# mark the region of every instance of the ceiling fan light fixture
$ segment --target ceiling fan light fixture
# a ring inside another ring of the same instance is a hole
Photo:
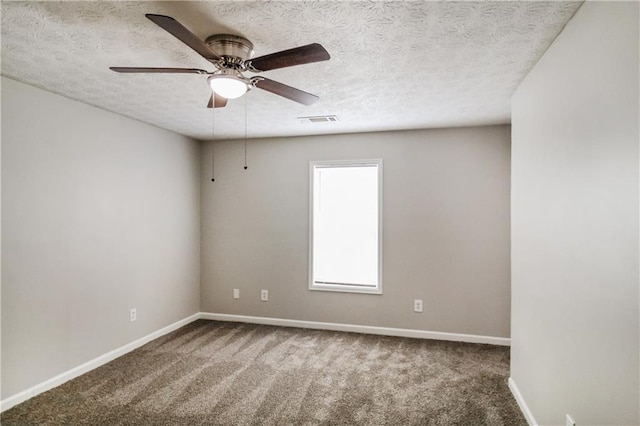
[[[234,73],[224,72],[228,70],[223,70],[223,73],[211,75],[208,80],[211,87],[214,92],[224,98],[229,99],[235,99],[240,97],[246,93],[248,89],[248,83],[241,77]]]
[[[188,68],[133,67],[109,67],[112,71],[120,73],[172,73],[208,75],[208,81],[213,93],[206,108],[217,108],[224,107],[229,99],[239,98],[254,87],[305,105],[310,105],[319,100],[318,96],[312,94],[261,76],[247,78],[241,72],[260,72],[329,60],[331,55],[320,44],[313,43],[253,58],[253,44],[244,37],[230,34],[215,34],[203,41],[172,17],[154,14],[145,14],[147,18],[190,48],[212,64],[218,69],[212,73],[202,69]]]

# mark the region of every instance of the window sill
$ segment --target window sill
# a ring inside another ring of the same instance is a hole
[[[313,284],[309,286],[309,290],[314,291],[338,292],[343,293],[352,293],[367,294],[382,295],[382,290],[381,285],[375,288],[371,287],[352,286],[344,285],[331,285]]]

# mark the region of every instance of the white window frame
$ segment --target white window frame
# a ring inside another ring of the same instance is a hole
[[[382,284],[383,242],[383,159],[366,159],[364,160],[341,160],[319,161],[311,161],[309,169],[309,280],[309,290],[339,292],[375,294],[382,294]],[[313,251],[314,243],[314,173],[316,166],[329,167],[356,167],[376,164],[378,172],[378,275],[377,286],[365,286],[345,284],[322,284],[314,282],[314,255]]]

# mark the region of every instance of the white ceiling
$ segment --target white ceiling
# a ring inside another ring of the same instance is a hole
[[[205,108],[211,94],[204,75],[189,74],[116,74],[108,66],[178,67],[214,69],[206,60],[143,16],[147,13],[170,15],[202,39],[217,33],[232,33],[251,39],[257,56],[315,42],[322,44],[332,56],[330,61],[265,72],[264,76],[321,96],[319,102],[308,107],[257,89],[215,111],[215,138],[244,138],[246,107],[248,137],[283,136],[509,123],[510,119],[510,98],[518,84],[577,10],[582,2],[412,2],[398,1],[336,2],[332,1],[164,2],[24,2],[2,1],[1,15],[2,75],[197,139],[212,139],[212,110]],[[297,116],[337,115],[340,122],[301,124]]]

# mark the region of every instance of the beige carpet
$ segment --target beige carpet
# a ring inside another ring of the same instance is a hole
[[[509,349],[504,347],[254,325],[200,320],[184,327],[59,387],[42,394],[3,413],[0,418],[2,425],[315,425],[527,425],[508,389]]]

